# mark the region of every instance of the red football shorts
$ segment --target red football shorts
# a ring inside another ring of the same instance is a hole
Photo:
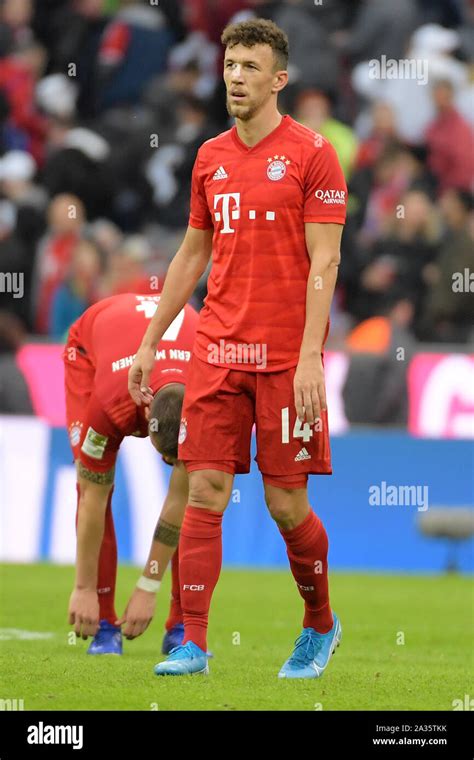
[[[68,341],[64,351],[66,403],[66,416],[69,439],[75,460],[79,459],[80,447],[86,432],[84,428],[90,399],[93,391],[94,384],[95,368],[81,346],[80,338],[73,326],[70,331]]]
[[[273,373],[252,372],[228,369],[200,360],[193,354],[190,364],[184,400],[180,431],[178,457],[185,462],[187,470],[216,469],[235,474],[249,472],[252,427],[256,424],[257,454],[255,459],[265,482],[284,488],[305,488],[308,474],[332,474],[327,412],[312,426],[298,422],[294,402],[293,383],[296,367]]]

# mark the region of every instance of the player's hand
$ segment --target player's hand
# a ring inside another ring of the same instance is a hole
[[[301,422],[306,422],[313,425],[321,416],[321,412],[327,409],[325,385],[323,364],[321,355],[319,353],[317,357],[300,357],[297,367],[294,379],[294,400],[297,415]]]
[[[149,386],[149,381],[151,373],[154,367],[156,351],[152,348],[145,347],[141,347],[138,352],[128,374],[128,389],[131,396],[137,406],[148,406],[153,400],[152,390]]]
[[[75,587],[71,595],[69,605],[69,624],[74,626],[76,636],[86,639],[90,636],[95,636],[99,627],[99,604],[97,592],[93,590],[76,589]]]
[[[139,588],[135,588],[126,607],[124,614],[115,623],[115,625],[124,625],[122,631],[125,637],[130,640],[142,635],[151,622],[155,613],[156,599],[156,593],[145,591]]]

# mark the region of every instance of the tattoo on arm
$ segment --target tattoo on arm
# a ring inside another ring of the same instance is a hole
[[[178,546],[180,532],[180,528],[171,524],[160,518],[154,536],[154,540],[162,543],[168,546],[173,547]]]
[[[79,460],[78,465],[78,475],[82,478],[99,485],[112,485],[114,482],[115,466],[110,470],[106,472],[95,472],[86,468]]]

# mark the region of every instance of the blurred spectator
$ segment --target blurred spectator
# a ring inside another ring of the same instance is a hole
[[[11,48],[26,42],[30,42],[32,38],[32,34],[31,25],[33,13],[33,4],[32,0],[2,0],[0,7],[0,37],[6,41],[5,49],[0,54],[6,54]]]
[[[15,209],[16,219],[15,232],[29,249],[29,269],[31,270],[34,258],[34,247],[37,243],[40,236],[44,231],[45,223],[45,214],[48,198],[44,188],[37,184],[33,180],[36,170],[36,165],[30,154],[22,151],[9,151],[0,160],[0,190],[4,198],[8,199],[13,205]]]
[[[103,266],[103,257],[96,244],[89,239],[83,239],[77,242],[72,252],[72,259],[68,274],[64,282],[57,287],[52,299],[49,326],[49,333],[52,338],[63,340],[73,322],[80,317],[85,310],[97,300],[100,290],[99,279]]]
[[[123,237],[119,228],[107,219],[101,218],[90,224],[88,230],[91,240],[97,244],[107,257],[109,257],[119,248],[122,243]]]
[[[461,58],[470,64],[472,69],[474,58],[474,5],[472,0],[468,0],[466,3],[465,1],[460,9],[462,17],[460,24],[457,28],[457,32],[460,40],[459,51]],[[456,0],[451,0],[451,2],[456,2]],[[471,78],[471,88],[472,86],[472,76]]]
[[[396,3],[391,0],[362,0],[359,6],[353,27],[343,34],[339,34],[334,38],[340,47],[349,57],[352,63],[370,59],[380,59],[382,55],[397,60],[404,57],[409,39],[419,21],[418,9],[414,0],[400,0]]]
[[[295,119],[311,129],[321,134],[331,142],[336,151],[346,178],[348,180],[355,161],[357,149],[357,139],[352,129],[336,119],[331,114],[331,109],[334,98],[328,91],[314,90],[305,90],[299,94],[295,106]]]
[[[416,30],[411,39],[409,49],[400,57],[404,63],[391,76],[379,74],[372,69],[372,61],[367,60],[355,66],[351,76],[353,87],[360,96],[370,101],[383,100],[391,105],[396,116],[396,126],[400,139],[410,144],[419,144],[423,142],[427,126],[434,117],[435,111],[431,93],[432,84],[439,79],[450,80],[455,88],[457,103],[469,86],[469,74],[468,67],[455,58],[453,54],[461,42],[457,31],[430,24]],[[362,112],[356,120],[356,131],[362,138],[367,135],[361,131],[367,124],[366,113]]]
[[[423,268],[423,279],[427,286],[427,290],[420,330],[420,336],[423,340],[458,343],[467,342],[472,335],[473,329],[472,315],[473,311],[473,288],[471,278],[474,268],[474,226],[468,224],[472,219],[474,206],[472,195],[464,191],[451,189],[443,194],[440,204],[446,230],[439,254],[433,262]],[[463,283],[463,288],[455,286],[455,277]]]
[[[249,6],[257,3],[246,2],[246,0],[221,0],[218,2],[209,2],[209,0],[183,0],[184,19],[189,29],[193,32],[201,32],[212,42],[219,44],[221,35],[223,29],[237,12],[247,9]]]
[[[348,372],[343,390],[346,418],[353,424],[406,425],[408,414],[407,369],[415,346],[410,329],[414,314],[414,307],[410,299],[402,297],[400,292],[385,300],[385,305],[378,316],[367,319],[360,324],[348,335],[346,346],[350,353],[351,358]]]
[[[257,15],[261,15],[270,18],[287,32],[290,44],[290,78],[297,82],[298,86],[304,88],[313,88],[330,91],[337,88],[341,71],[340,62],[336,49],[330,36],[324,26],[322,16],[318,13],[318,9],[311,0],[293,0],[289,3],[277,2],[261,4],[255,1],[251,4],[256,4]]]
[[[43,207],[47,199],[47,195],[42,187],[35,185],[32,181],[36,173],[36,163],[30,154],[25,151],[14,150],[6,153],[0,160],[0,185],[2,194],[16,204],[28,203],[34,206]]]
[[[156,5],[152,6],[137,2],[129,2],[106,27],[99,51],[97,72],[99,83],[98,101],[100,110],[118,105],[138,103],[145,87],[151,78],[165,71],[168,55],[173,44],[176,40],[165,15]]]
[[[441,81],[436,83],[433,89],[433,97],[437,112],[437,116],[427,129],[426,138],[428,150],[428,165],[438,181],[439,189],[441,193],[449,188],[458,188],[466,190],[472,190],[474,181],[474,131],[466,121],[458,112],[454,105],[454,89],[450,81]]]
[[[458,2],[460,0],[417,0],[418,5],[421,13],[423,23],[435,23],[447,27],[456,27],[462,22],[462,6],[469,3]]]
[[[362,141],[358,148],[356,159],[356,169],[362,169],[368,167],[372,167],[377,160],[384,152],[387,147],[399,141],[396,126],[395,114],[391,105],[383,101],[376,101],[373,105],[371,111],[371,122],[370,131],[366,139]]]
[[[218,82],[217,64],[221,51],[220,47],[208,40],[202,32],[195,32],[187,37],[183,42],[172,50],[169,59],[170,83],[175,92],[193,95],[199,98],[208,98],[212,96]]]
[[[44,232],[47,195],[43,188],[32,181],[36,172],[36,164],[31,155],[23,151],[9,151],[0,160],[0,191],[11,211],[12,225],[6,238],[0,242],[0,271],[21,273],[23,278],[23,288],[24,294],[22,299],[10,299],[10,309],[20,317],[26,326],[31,327],[30,303],[31,283],[36,247],[39,239]]]
[[[96,69],[98,52],[104,30],[110,19],[104,14],[104,0],[72,0],[58,3],[54,0],[40,0],[37,4],[34,25],[40,40],[47,46],[49,55],[48,73],[68,75],[78,87],[78,112],[81,117],[89,117],[95,113],[97,96],[97,82]],[[48,8],[40,7],[48,4]]]
[[[45,50],[33,40],[26,40],[16,44],[10,55],[0,59],[0,92],[4,95],[9,107],[9,117],[10,123],[24,138],[24,146],[33,156],[40,165],[43,158],[43,146],[45,123],[38,111],[34,100],[36,83],[41,77],[46,61]]]
[[[216,135],[218,130],[207,120],[206,105],[194,96],[181,97],[177,106],[177,125],[173,141],[168,144],[161,145],[151,158],[146,168],[146,175],[154,189],[154,200],[159,209],[158,218],[159,222],[172,228],[185,227],[188,221],[192,171],[197,151],[204,141]]]
[[[78,197],[66,194],[60,194],[51,201],[48,210],[48,228],[45,238],[40,242],[35,265],[36,270],[34,279],[35,289],[33,306],[34,322],[36,331],[43,334],[48,333],[51,306],[55,291],[64,282],[70,267],[74,248],[81,236],[85,218],[84,206]]]
[[[0,154],[12,150],[27,150],[29,143],[27,135],[17,127],[11,117],[11,107],[5,92],[0,89]]]
[[[418,318],[423,294],[422,268],[437,256],[440,231],[435,209],[428,196],[423,191],[408,191],[402,198],[399,218],[394,214],[384,237],[376,241],[370,249],[366,249],[361,259],[366,261],[361,270],[357,297],[353,303],[353,309],[359,319],[365,319],[383,313],[387,299],[399,293],[414,294],[415,324]]]
[[[150,262],[152,253],[151,248],[146,238],[140,235],[134,235],[126,238],[118,250],[111,255],[107,275],[104,281],[104,296],[131,292],[156,294],[160,292],[163,279],[160,286],[158,274],[152,266],[153,274],[149,273],[147,267]]]
[[[94,219],[105,214],[110,207],[114,190],[114,179],[108,165],[107,161],[110,156],[110,147],[105,139],[97,133],[89,129],[71,126],[59,119],[50,123],[51,129],[48,142],[48,156],[41,175],[43,184],[51,197],[63,193],[75,194],[84,205],[88,219]]]
[[[372,170],[362,170],[354,176],[351,188],[357,194],[363,216],[361,216],[361,227],[358,237],[361,244],[368,246],[385,235],[387,230],[391,225],[397,211],[402,214],[403,210],[400,206],[403,194],[413,186],[417,181],[422,183],[424,178],[423,169],[415,154],[399,145],[393,144],[388,146],[376,161]],[[429,184],[428,178],[425,183]]]
[[[33,407],[26,382],[16,363],[16,354],[26,339],[27,335],[23,325],[19,319],[10,313],[0,311],[0,414],[33,415]]]
[[[28,311],[30,302],[31,264],[28,259],[28,251],[25,244],[18,235],[16,231],[17,212],[15,206],[9,201],[2,200],[0,206],[0,310],[9,312],[22,322],[24,327],[29,327],[31,324]]]
[[[76,112],[76,104],[78,92],[78,88],[72,79],[63,74],[57,73],[46,76],[39,81],[36,87],[36,102],[42,113],[51,118],[61,120],[72,123]]]

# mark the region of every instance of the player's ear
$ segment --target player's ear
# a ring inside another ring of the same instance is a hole
[[[275,73],[273,89],[271,90],[275,93],[279,93],[287,86],[289,77],[288,72],[284,70],[280,70]]]

